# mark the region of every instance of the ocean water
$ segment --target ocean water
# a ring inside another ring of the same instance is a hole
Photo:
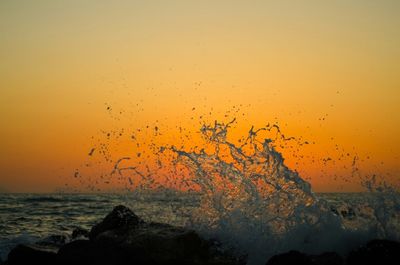
[[[65,235],[69,236],[74,228],[84,228],[89,230],[94,224],[98,222],[113,209],[116,205],[122,204],[128,206],[138,215],[147,221],[153,221],[169,223],[174,225],[185,226],[189,217],[191,210],[198,205],[198,195],[179,194],[172,192],[165,192],[156,194],[139,194],[135,193],[129,194],[0,194],[0,256],[3,261],[11,249],[19,243],[28,243],[43,239],[51,235]]]
[[[194,229],[203,237],[218,239],[224,248],[234,249],[239,256],[246,255],[248,265],[264,264],[273,255],[294,249],[312,254],[333,251],[343,254],[373,238],[400,240],[400,198],[398,190],[384,182],[377,175],[361,176],[355,158],[348,179],[359,179],[367,193],[338,193],[316,194],[309,183],[293,169],[288,167],[278,147],[308,145],[307,141],[283,135],[278,125],[270,124],[262,128],[251,127],[247,135],[243,135],[239,140],[232,140],[228,137],[229,129],[235,123],[234,119],[228,123],[203,124],[199,131],[203,141],[197,146],[190,146],[186,141],[161,144],[154,139],[135,156],[125,156],[112,159],[105,150],[114,150],[109,145],[102,143],[93,149],[104,155],[105,162],[110,165],[110,172],[97,177],[96,180],[123,185],[127,192],[123,194],[4,194],[0,196],[0,254],[3,260],[12,247],[21,242],[31,242],[50,235],[69,234],[77,227],[88,229],[120,203],[129,207],[146,221],[162,222]],[[85,177],[85,172],[77,170],[73,177],[80,187],[96,190],[93,179]],[[153,155],[146,156],[145,161],[136,160],[150,149]],[[93,153],[89,152],[89,160],[95,167]],[[157,128],[154,138],[159,137]],[[136,147],[143,146],[138,141]],[[137,134],[133,139],[137,141]]]
[[[163,222],[181,226],[191,226],[191,216],[200,206],[200,195],[194,193],[161,192],[157,193],[105,194],[0,194],[0,251],[1,259],[5,260],[9,251],[19,243],[28,243],[43,239],[51,235],[70,235],[73,230],[78,227],[88,229],[98,222],[117,205],[122,204],[129,206],[134,212],[147,221]],[[324,193],[326,194],[315,194],[320,198],[327,201],[332,212],[337,213],[349,229],[356,229],[360,227],[371,226],[377,222],[375,215],[366,205],[378,203],[376,198],[370,193]]]

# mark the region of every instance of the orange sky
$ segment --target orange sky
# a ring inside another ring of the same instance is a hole
[[[242,105],[235,134],[246,134],[251,125],[262,126],[270,122],[279,122],[285,134],[303,138],[316,143],[301,152],[312,154],[320,160],[337,155],[336,144],[345,152],[352,153],[345,162],[350,164],[355,154],[365,159],[362,166],[364,172],[374,172],[387,176],[392,181],[397,181],[400,171],[399,156],[400,136],[400,34],[399,1],[245,1],[56,1],[6,1],[0,4],[0,191],[37,192],[52,191],[68,182],[76,169],[86,162],[88,152],[104,132],[124,128],[128,131],[159,123],[173,137],[175,126],[179,125],[195,130],[198,118],[212,111],[207,120],[224,119],[224,113],[236,106]],[[290,153],[286,153],[288,164],[310,180],[316,191],[358,190],[357,185],[333,179],[333,175],[347,174],[339,166],[314,164],[306,159],[298,166]],[[115,157],[125,155],[130,146],[116,143],[111,148]]]

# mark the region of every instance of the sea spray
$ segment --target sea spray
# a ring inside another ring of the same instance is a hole
[[[208,153],[203,150],[196,152],[187,152],[171,146],[170,150],[177,154],[177,164],[183,164],[194,173],[192,181],[199,185],[202,194],[200,207],[193,213],[191,226],[209,237],[215,237],[237,250],[242,251],[241,255],[247,255],[249,264],[260,264],[273,254],[294,249],[310,252],[316,252],[332,250],[338,250],[339,244],[343,243],[346,235],[341,223],[340,217],[334,214],[323,200],[317,198],[311,190],[311,185],[285,166],[283,156],[273,147],[273,140],[266,138],[261,140],[257,137],[259,132],[270,131],[275,127],[267,127],[256,130],[251,128],[245,141],[239,146],[227,140],[228,130],[231,123],[226,124],[215,122],[213,126],[204,125],[201,129],[201,133],[207,142],[214,145],[214,152]]]
[[[199,131],[203,141],[195,147],[185,144],[184,140],[190,139],[190,135],[185,135],[181,142],[177,141],[161,144],[150,141],[148,145],[154,154],[153,160],[148,157],[145,163],[136,163],[132,157],[117,158],[109,175],[111,180],[125,181],[127,190],[132,190],[136,194],[145,194],[151,190],[166,191],[160,187],[177,189],[186,192],[191,192],[200,198],[200,203],[191,213],[185,225],[196,230],[206,237],[221,240],[223,248],[234,249],[239,255],[246,256],[249,264],[263,264],[272,255],[293,249],[315,254],[327,251],[336,251],[344,254],[350,249],[372,238],[386,238],[399,240],[399,192],[386,186],[378,188],[377,182],[365,180],[364,185],[371,193],[361,195],[364,201],[355,203],[349,202],[333,205],[312,192],[311,185],[296,172],[287,167],[283,155],[275,148],[294,141],[296,145],[308,144],[306,141],[283,135],[278,124],[267,125],[258,129],[251,127],[247,135],[235,142],[228,139],[230,129],[236,120],[226,123],[216,121],[211,124],[204,123]],[[360,173],[354,158],[351,176]],[[144,152],[139,150],[136,157],[142,157]],[[161,134],[157,126],[156,136]]]

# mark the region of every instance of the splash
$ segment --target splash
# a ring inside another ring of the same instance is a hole
[[[236,120],[226,123],[216,121],[212,124],[203,123],[199,131],[202,142],[195,147],[187,143],[191,141],[190,132],[177,144],[157,144],[154,140],[146,145],[153,152],[153,156],[147,155],[142,143],[138,143],[139,133],[132,136],[138,148],[134,156],[123,156],[113,160],[111,154],[104,152],[110,149],[103,144],[97,149],[99,153],[103,152],[107,161],[112,161],[113,165],[111,171],[107,176],[110,180],[115,179],[124,182],[127,190],[137,193],[152,191],[165,192],[165,189],[172,188],[195,194],[200,198],[199,206],[190,213],[189,221],[185,225],[198,231],[204,236],[222,241],[225,248],[231,248],[239,251],[239,255],[247,256],[248,264],[263,264],[272,255],[293,249],[316,254],[327,251],[335,251],[342,253],[372,238],[381,238],[400,239],[400,198],[398,192],[387,185],[378,182],[376,177],[364,179],[363,184],[370,192],[359,202],[333,203],[326,198],[316,195],[312,190],[311,185],[285,164],[285,160],[277,148],[292,143],[298,146],[309,144],[304,140],[285,136],[277,124],[270,124],[257,129],[252,126],[245,136],[236,141],[231,140],[229,133]],[[360,175],[356,157],[352,164],[352,176]],[[160,127],[155,125],[153,138],[162,135]],[[88,153],[93,156],[95,148]]]
[[[203,149],[198,152],[187,152],[171,146],[170,150],[177,154],[176,163],[185,165],[193,174],[193,182],[200,186],[201,194],[201,205],[193,215],[191,226],[209,236],[221,239],[236,249],[241,249],[244,255],[248,255],[249,264],[265,261],[267,257],[277,252],[296,247],[304,249],[310,233],[299,236],[300,230],[316,229],[329,225],[340,230],[340,220],[329,211],[318,199],[311,190],[311,185],[305,181],[287,167],[281,154],[275,150],[272,139],[266,138],[260,141],[257,136],[262,132],[269,132],[273,129],[280,133],[279,127],[275,125],[262,128],[256,130],[252,127],[244,141],[239,146],[227,140],[228,130],[233,121],[226,124],[215,122],[213,126],[203,125],[200,131],[206,142],[213,146],[212,150],[207,152]],[[290,246],[286,243],[289,236],[294,236]],[[313,244],[321,242],[307,242]]]
[[[238,144],[228,141],[228,131],[234,120],[226,124],[217,122],[212,125],[203,125],[200,131],[205,141],[213,147],[207,150],[187,151],[172,146],[168,148],[177,155],[175,163],[185,166],[193,175],[192,181],[200,187],[201,197],[200,207],[194,212],[190,225],[210,237],[215,237],[236,249],[242,250],[242,255],[247,255],[249,264],[260,264],[273,254],[294,249],[312,253],[319,253],[325,251],[333,251],[344,252],[370,238],[377,236],[388,238],[388,231],[398,231],[398,224],[393,223],[397,216],[387,216],[393,213],[393,207],[399,207],[398,195],[393,192],[389,201],[381,201],[381,212],[373,214],[377,222],[364,226],[345,226],[344,216],[333,210],[326,201],[318,197],[312,192],[310,184],[285,165],[283,157],[275,148],[276,139],[264,138],[259,134],[266,132],[270,133],[274,130],[282,142],[296,139],[284,137],[277,125],[271,125],[258,129],[251,128],[246,138]],[[364,214],[369,208],[364,205]],[[376,232],[378,225],[380,234]]]

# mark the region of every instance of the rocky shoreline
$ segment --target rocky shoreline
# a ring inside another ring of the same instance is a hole
[[[145,222],[128,208],[121,205],[116,207],[99,223],[89,231],[78,229],[74,230],[69,238],[65,236],[51,236],[34,244],[20,245],[11,250],[8,256],[8,260],[0,264],[15,265],[51,265],[55,264],[68,265],[126,265],[130,264],[147,265],[187,264],[222,265],[246,265],[246,258],[237,256],[226,251],[222,251],[218,242],[201,238],[195,231],[160,223]],[[332,252],[324,253],[317,255],[309,255],[296,251],[292,251],[274,256],[264,263],[268,265],[294,264],[299,265],[329,265],[382,264],[387,265],[398,264],[400,260],[400,242],[385,240],[372,240],[365,245],[351,251],[344,257]]]

